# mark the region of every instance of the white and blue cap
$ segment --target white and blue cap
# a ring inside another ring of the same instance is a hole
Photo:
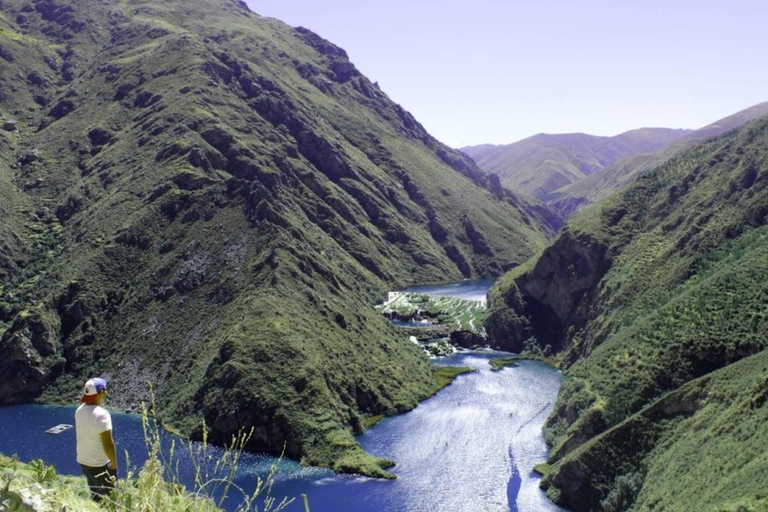
[[[88,380],[85,384],[83,390],[83,394],[86,396],[94,396],[106,390],[107,388],[107,384],[105,380],[100,378],[94,378]]]

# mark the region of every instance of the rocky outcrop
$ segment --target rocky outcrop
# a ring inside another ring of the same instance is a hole
[[[16,491],[12,491],[8,488],[0,489],[0,505],[2,505],[4,510],[15,512],[50,512],[53,508],[44,503],[42,498],[47,492],[45,488],[39,484],[34,484],[28,488],[23,488]]]
[[[0,46],[0,58],[4,59],[5,61],[9,63],[13,63],[15,59],[11,53],[1,45]]]
[[[202,387],[196,398],[202,407],[205,424],[210,427],[210,438],[213,443],[225,444],[241,431],[243,425],[251,425],[254,429],[247,448],[251,451],[276,453],[285,450],[286,456],[298,458],[303,455],[302,438],[273,404],[266,404],[251,390],[244,389],[233,393],[225,390],[237,389],[237,383],[241,381],[243,375],[235,359],[235,347],[231,344],[223,344],[219,350],[217,357],[208,368],[206,379],[210,381],[210,386]],[[202,431],[194,432],[195,437],[202,438]]]
[[[424,327],[412,327],[402,326],[398,327],[398,330],[408,337],[413,337],[420,341],[429,341],[449,338],[452,332],[449,326],[438,324],[431,324]]]
[[[491,255],[493,254],[484,236],[476,230],[470,217],[466,217],[464,220],[464,224],[465,232],[471,243],[472,249],[476,254]]]
[[[64,359],[59,354],[60,348],[58,328],[55,318],[36,312],[25,311],[18,314],[9,329],[5,332],[0,340],[0,374],[11,378],[0,379],[0,404],[8,404],[29,402],[38,395],[63,368]]]
[[[567,229],[540,257],[532,270],[517,278],[509,288],[489,294],[489,315],[486,326],[491,346],[497,349],[518,352],[524,350],[526,341],[533,339],[543,347],[549,344],[553,350],[560,351],[566,346],[569,328],[577,331],[584,327],[589,318],[591,300],[596,292],[598,284],[609,267],[607,248],[604,244],[586,234],[575,234]]]
[[[331,69],[327,76],[337,82],[344,83],[361,74],[349,60],[347,52],[330,42],[324,39],[310,30],[303,27],[299,27],[295,29],[300,38],[317,51],[328,59],[328,67]]]
[[[48,115],[54,119],[59,120],[67,115],[75,109],[75,103],[68,99],[62,99],[49,111]]]
[[[455,346],[468,349],[479,348],[487,346],[487,339],[483,334],[465,330],[460,330],[458,331],[452,331],[450,334],[451,343]]]

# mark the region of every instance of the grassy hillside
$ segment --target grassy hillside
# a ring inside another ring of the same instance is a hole
[[[768,350],[684,385],[586,443],[551,467],[542,484],[556,501],[562,498],[561,487],[568,487],[567,496],[578,501],[577,509],[614,511],[629,510],[640,512],[659,510],[674,512],[702,511],[757,512],[768,509],[768,492],[764,483],[768,480],[768,454],[765,450],[768,440],[768,408],[765,404],[768,393]]]
[[[96,512],[107,509],[134,512],[162,510],[168,512],[179,512],[191,510],[203,512],[223,512],[213,500],[204,495],[197,496],[178,485],[171,485],[164,480],[163,470],[160,464],[147,464],[129,483],[119,479],[119,493],[109,505],[99,505],[92,501],[85,477],[57,475],[55,469],[40,460],[34,460],[28,464],[22,463],[15,459],[0,455],[0,469],[3,473],[0,483],[0,506],[3,511],[16,512],[38,512],[76,510],[80,512]]]
[[[630,187],[576,214],[556,241],[535,260],[501,279],[489,296],[490,315],[485,327],[496,346],[515,350],[551,348],[558,356],[568,376],[546,428],[553,467],[544,484],[553,498],[577,510],[688,510],[694,496],[700,496],[701,510],[759,510],[765,499],[764,404],[765,350],[768,345],[768,139],[768,120],[762,119],[696,148],[639,177]],[[739,484],[717,496],[713,493],[738,480]],[[732,459],[722,455],[738,450],[740,454]],[[729,366],[745,358],[752,363]]]
[[[513,189],[541,199],[557,189],[576,183],[626,157],[659,151],[687,134],[688,130],[676,130],[660,128],[644,128],[630,131],[613,137],[601,137],[578,133],[553,135],[540,134],[512,144],[499,146],[485,145],[461,148],[461,151],[472,157],[484,171],[498,175],[503,184]]]
[[[559,225],[556,216],[502,188],[465,157],[431,138],[416,120],[358,72],[343,50],[307,30],[262,18],[233,0],[78,2],[74,0],[4,0],[0,5],[0,143],[3,148],[0,164],[0,278],[0,403],[73,399],[86,376],[101,375],[110,380],[113,400],[127,408],[144,398],[146,380],[155,384],[162,419],[184,432],[199,437],[204,419],[215,441],[227,440],[239,427],[256,427],[249,448],[279,452],[340,470],[382,475],[389,462],[367,457],[353,439],[371,417],[408,410],[433,391],[432,369],[423,354],[373,309],[387,290],[414,284],[499,275],[543,248]]]
[[[687,134],[667,147],[652,154],[645,154],[623,159],[577,182],[565,186],[540,198],[565,218],[568,218],[581,208],[626,187],[639,175],[655,168],[708,140],[726,133],[760,117],[768,115],[768,101],[755,106],[715,122],[705,127]]]

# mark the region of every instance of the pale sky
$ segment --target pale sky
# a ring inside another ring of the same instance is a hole
[[[433,136],[454,147],[486,143],[505,144],[539,133],[584,132],[597,135],[614,135],[627,130],[642,127],[699,128],[711,122],[768,99],[768,0],[439,0],[246,0],[253,12],[309,28],[346,50],[356,67],[417,118]]]

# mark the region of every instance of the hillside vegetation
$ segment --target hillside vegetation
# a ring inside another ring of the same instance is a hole
[[[81,512],[97,512],[105,510],[119,510],[125,512],[180,512],[192,510],[199,512],[224,512],[211,498],[196,496],[179,485],[171,485],[164,480],[161,464],[147,464],[131,482],[119,481],[119,498],[111,497],[109,505],[97,504],[91,498],[85,476],[58,475],[53,467],[38,459],[26,464],[12,458],[0,455],[0,469],[3,473],[0,483],[0,509],[4,512],[56,512],[70,510]]]
[[[542,200],[556,190],[574,184],[622,159],[639,154],[655,153],[688,134],[689,130],[678,130],[662,128],[644,128],[626,132],[613,137],[601,137],[581,133],[565,134],[541,134],[507,145],[483,145],[459,149],[473,158],[484,171],[498,175],[503,185]]]
[[[409,410],[434,391],[431,367],[419,348],[402,336],[372,306],[389,290],[412,284],[496,276],[522,262],[549,243],[560,221],[545,208],[509,192],[465,157],[434,140],[417,121],[359,72],[341,49],[308,30],[260,17],[235,0],[149,1],[3,0],[0,4],[0,370],[0,403],[73,400],[87,376],[106,376],[114,404],[139,404],[147,381],[154,383],[162,419],[182,432],[201,438],[203,420],[213,441],[225,441],[240,428],[256,427],[248,448],[286,454],[312,464],[384,477],[391,462],[366,456],[354,439],[370,418]]]
[[[767,392],[768,293],[768,119],[761,119],[679,156],[638,178],[630,187],[576,214],[555,242],[536,259],[504,276],[488,295],[490,312],[486,327],[494,346],[510,350],[554,351],[568,376],[546,426],[551,468],[542,484],[554,500],[579,511],[676,510],[754,511],[765,510],[768,463],[765,450],[768,420]]]

